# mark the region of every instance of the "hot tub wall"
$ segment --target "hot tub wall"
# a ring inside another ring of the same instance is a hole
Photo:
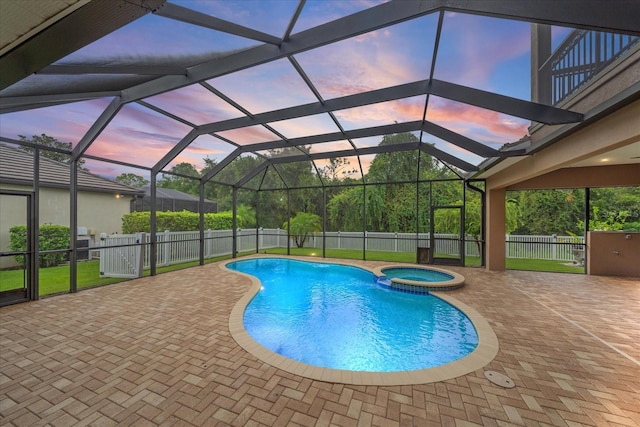
[[[587,274],[594,275],[618,276],[631,277],[640,277],[640,233],[636,232],[598,232],[594,231],[587,234]]]

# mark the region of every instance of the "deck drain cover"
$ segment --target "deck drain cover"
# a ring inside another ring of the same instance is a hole
[[[506,388],[514,388],[516,383],[507,376],[501,373],[494,371],[485,371],[484,374],[487,379],[493,383],[499,386]]]

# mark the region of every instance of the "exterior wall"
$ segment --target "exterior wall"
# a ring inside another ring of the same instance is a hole
[[[129,213],[130,197],[126,196],[117,198],[114,194],[78,191],[78,227],[86,227],[88,232],[91,239],[91,246],[96,246],[100,233],[121,233],[122,215]],[[40,224],[51,224],[69,226],[70,218],[69,214],[70,208],[69,190],[64,189],[40,188],[39,213]],[[23,225],[26,219],[23,209],[15,206],[7,206],[3,205],[0,209],[2,221],[0,221],[0,241],[2,245],[0,251],[9,251],[9,228],[14,225]],[[4,257],[0,261],[0,268],[15,266],[12,257]],[[25,191],[31,191],[31,187],[25,187],[3,184],[1,188]]]
[[[486,177],[488,222],[487,227],[487,269],[492,270],[501,270],[505,269],[504,250],[504,226],[500,228],[492,216],[504,209],[504,197],[492,197],[500,194],[499,190],[559,188],[568,188],[640,185],[640,164],[634,164],[575,168],[569,167],[574,163],[610,150],[640,141],[640,100],[635,102],[572,134],[552,145],[525,158],[513,159],[513,163],[492,175]]]
[[[617,232],[589,232],[587,236],[587,274],[594,275],[618,276],[631,277],[640,277],[640,233],[634,232]]]
[[[568,136],[562,140],[540,151],[520,159],[513,159],[514,163],[498,172],[487,178],[487,188],[506,188],[553,171],[570,166],[575,163],[602,153],[640,141],[640,100],[635,102],[584,128]]]
[[[592,188],[603,187],[630,186],[640,186],[640,164],[627,164],[625,165],[599,166],[560,169],[508,187],[509,190],[523,190],[542,189],[565,188],[577,188],[588,187]]]

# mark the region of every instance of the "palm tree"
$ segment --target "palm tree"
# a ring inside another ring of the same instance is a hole
[[[306,239],[310,233],[318,232],[322,231],[321,219],[319,215],[303,212],[298,212],[296,216],[290,219],[290,223],[289,236],[294,237],[297,248],[302,248]],[[282,227],[286,230],[288,229],[289,223],[285,222]]]

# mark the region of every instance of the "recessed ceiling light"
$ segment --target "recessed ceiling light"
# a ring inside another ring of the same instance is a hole
[[[612,159],[608,158],[604,158],[600,159],[600,162],[608,162]]]

